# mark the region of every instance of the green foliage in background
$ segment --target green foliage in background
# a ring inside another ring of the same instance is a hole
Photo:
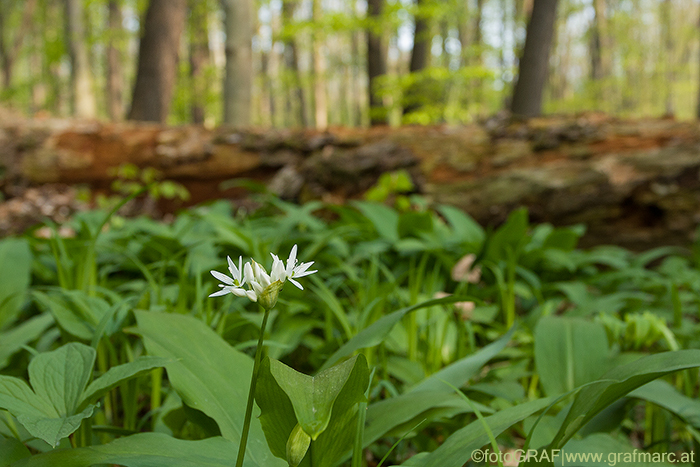
[[[384,465],[459,466],[470,462],[471,451],[496,442],[501,450],[524,448],[614,452],[634,449],[640,438],[646,451],[691,452],[700,432],[698,396],[700,277],[698,257],[682,248],[660,248],[639,254],[613,246],[576,248],[585,228],[530,224],[526,210],[515,210],[500,227],[485,229],[454,206],[434,206],[408,193],[412,189],[399,174],[386,178],[367,196],[393,205],[366,200],[338,206],[313,202],[299,206],[263,194],[256,211],[244,214],[222,200],[180,212],[168,224],[141,217],[114,222],[113,211],[84,211],[49,238],[35,235],[38,227],[17,238],[0,239],[0,255],[13,265],[0,272],[0,466],[85,466],[100,464],[151,466],[233,466],[241,435],[245,405],[262,318],[256,304],[231,294],[209,300],[218,283],[208,272],[226,267],[226,256],[264,260],[298,243],[302,261],[313,261],[318,273],[305,278],[304,291],[287,285],[270,315],[264,340],[266,346],[244,465],[361,466],[366,458],[386,460]]]

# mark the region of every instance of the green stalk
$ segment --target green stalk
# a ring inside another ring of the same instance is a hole
[[[255,355],[254,364],[248,398],[242,433],[236,463],[236,467],[242,467],[244,459],[252,414],[254,398],[262,352],[265,331],[270,311],[270,309],[264,309],[264,315]]]
[[[163,368],[157,368],[151,371],[151,411],[155,411],[161,408],[162,402],[161,396],[162,384]],[[152,417],[152,428],[154,428],[156,421],[157,417]]]

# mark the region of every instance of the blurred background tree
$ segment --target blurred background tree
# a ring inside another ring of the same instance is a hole
[[[471,122],[507,108],[524,115],[599,111],[621,116],[695,118],[700,110],[698,91],[700,80],[700,3],[696,0],[152,0],[0,0],[0,105],[33,114],[120,120],[127,118],[171,123],[252,125],[264,127],[309,127],[455,123]]]

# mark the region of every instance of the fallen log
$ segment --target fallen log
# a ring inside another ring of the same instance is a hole
[[[170,127],[135,123],[102,123],[65,120],[0,118],[0,165],[4,171],[0,185],[6,197],[21,196],[28,188],[46,184],[85,184],[96,190],[107,190],[114,177],[114,168],[126,163],[157,168],[166,178],[183,184],[192,193],[191,203],[225,197],[234,199],[247,196],[243,188],[219,189],[222,181],[246,177],[264,183],[283,198],[297,200],[320,199],[333,202],[359,196],[376,182],[382,173],[405,168],[411,175],[418,191],[435,203],[448,203],[462,208],[482,224],[495,225],[502,221],[510,210],[519,206],[528,206],[533,221],[545,221],[560,225],[584,223],[588,226],[585,244],[614,243],[638,249],[663,244],[689,245],[700,222],[700,127],[697,123],[668,120],[623,120],[594,115],[518,120],[499,115],[479,125],[356,129],[339,128],[323,132],[307,130],[247,130],[193,126]]]

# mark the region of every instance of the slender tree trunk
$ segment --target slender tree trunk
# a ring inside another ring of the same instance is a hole
[[[370,124],[375,125],[386,124],[387,120],[387,113],[383,103],[383,99],[378,95],[377,88],[377,79],[387,73],[387,68],[386,53],[383,42],[380,25],[384,4],[384,0],[368,0],[368,9],[367,14],[371,22],[367,31],[367,59],[368,81]]]
[[[5,8],[0,8],[0,60],[2,63],[2,88],[9,88],[11,84],[12,72],[12,63],[8,48],[5,39],[6,21],[7,23]]]
[[[328,125],[328,111],[326,91],[325,68],[325,62],[322,51],[322,41],[318,30],[313,33],[312,44],[312,59],[313,79],[315,127],[318,129],[325,129]],[[320,22],[322,14],[320,0],[313,0],[312,5],[312,18],[315,23]]]
[[[304,92],[303,86],[301,85],[302,79],[298,58],[297,44],[293,37],[287,35],[284,40],[285,50],[285,65],[293,74],[293,82],[288,96],[289,108],[296,108],[298,112],[297,116],[299,124],[304,127],[309,127],[309,120],[307,99]],[[282,7],[282,20],[284,25],[288,25],[293,23],[293,17],[297,4],[296,0],[283,0]],[[297,106],[292,105],[292,96],[296,96]]]
[[[31,110],[33,114],[46,108],[47,92],[46,80],[44,63],[43,43],[41,35],[32,35],[31,39],[32,47],[32,51],[29,60],[31,69],[35,71],[37,75],[42,78],[37,80],[32,83],[31,92]]]
[[[131,108],[128,119],[133,120],[165,122],[168,116],[177,75],[180,39],[184,28],[186,13],[186,0],[151,0],[146,15],[143,28],[143,34],[140,42],[137,74],[132,97]]]
[[[696,108],[696,117],[699,121],[700,119],[700,78],[698,81],[699,87],[698,85],[698,90]],[[700,33],[700,19],[699,17],[697,24],[697,32]],[[700,64],[700,59],[699,62]]]
[[[7,21],[8,11],[0,11],[0,58],[3,68],[2,77],[3,79],[2,86],[8,88],[11,86],[15,62],[20,52],[26,36],[32,29],[34,11],[37,4],[37,0],[28,0],[20,4],[23,9],[21,25],[17,30],[13,41],[10,45],[5,42],[6,37],[4,33]],[[0,10],[5,10],[5,6],[0,6]]]
[[[662,40],[664,53],[663,56],[665,72],[665,94],[664,98],[665,116],[671,118],[674,114],[674,97],[673,88],[675,80],[675,72],[674,68],[675,64],[673,59],[674,55],[674,45],[672,27],[672,6],[670,0],[663,0],[660,6],[661,10],[661,18]]]
[[[94,118],[96,114],[96,104],[95,95],[92,88],[92,81],[84,31],[82,0],[65,0],[66,14],[66,30],[70,54],[71,66],[71,75],[73,99],[73,110],[75,115],[81,118]]]
[[[205,105],[208,88],[208,83],[205,74],[210,55],[209,51],[208,26],[208,2],[200,0],[189,0],[189,4],[190,18],[189,22],[190,36],[189,53],[190,75],[192,90],[191,115],[192,122],[196,124],[203,124],[205,120]]]
[[[108,29],[109,33],[106,50],[107,94],[106,92],[108,117],[113,121],[122,119],[124,111],[122,102],[123,94],[122,53],[122,14],[119,0],[109,0],[108,5]]]
[[[269,80],[270,68],[270,59],[271,51],[267,51],[262,50],[260,53],[260,72],[262,80],[261,86],[258,86],[260,101],[256,108],[259,110],[259,125],[267,127],[272,126],[272,120],[273,116],[272,107],[272,96],[270,92]]]
[[[246,126],[251,124],[252,87],[253,81],[252,44],[253,23],[252,18],[252,0],[222,0],[225,13],[224,27],[226,34],[226,68],[224,86],[224,123],[235,126]]]
[[[432,40],[430,26],[421,8],[425,6],[427,0],[415,0],[417,11],[415,17],[414,41],[411,56],[409,67],[409,73],[415,73],[419,72],[428,66],[429,53]],[[420,83],[416,83],[405,90],[403,114],[407,115],[418,110],[421,106],[421,96],[422,92]]]
[[[518,78],[515,87],[511,107],[514,114],[530,117],[539,115],[541,111],[543,92],[547,78],[549,57],[555,27],[557,0],[535,0],[531,17],[528,26],[523,56],[520,61]]]
[[[363,102],[361,89],[362,85],[360,81],[361,64],[360,57],[360,51],[361,33],[354,30],[351,34],[352,76],[352,83],[350,88],[353,98],[353,119],[351,125],[358,127],[362,125],[363,113]]]
[[[591,71],[590,75],[596,86],[595,97],[598,103],[604,106],[609,105],[610,98],[608,90],[608,86],[606,82],[610,75],[611,69],[611,64],[610,55],[611,51],[610,36],[608,30],[606,7],[605,0],[593,0],[594,16],[591,32],[590,57],[591,55]]]

